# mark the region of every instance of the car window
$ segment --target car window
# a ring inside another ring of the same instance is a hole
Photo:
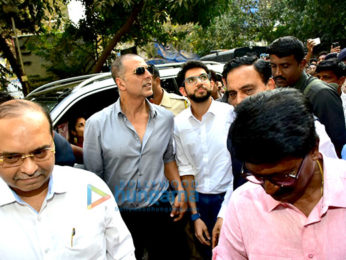
[[[66,111],[64,113],[54,127],[56,130],[73,118],[77,115],[83,114],[86,118],[88,118],[95,113],[112,104],[119,98],[119,94],[117,88],[115,87],[110,89],[106,89],[95,93],[90,94],[87,96],[83,97],[74,104]]]
[[[34,93],[31,94],[26,97],[26,99],[39,103],[47,109],[47,111],[51,112],[57,104],[58,104],[67,96],[71,93],[74,87],[80,83],[81,82],[74,82],[70,84],[63,84],[59,86],[51,88]]]
[[[176,79],[174,78],[168,78],[166,79],[162,79],[161,82],[161,87],[166,90],[166,91],[170,93],[174,93],[180,95],[182,94],[179,92],[179,88],[176,82]]]

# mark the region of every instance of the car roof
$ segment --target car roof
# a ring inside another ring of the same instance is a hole
[[[77,102],[92,93],[95,93],[116,87],[116,85],[109,71],[104,73],[101,73],[79,76],[52,82],[41,86],[29,93],[25,98],[37,102],[45,106],[50,112],[51,117],[53,121],[53,126],[62,117],[65,112]],[[183,63],[169,63],[156,65],[160,73],[160,77],[162,80],[171,78],[175,78],[177,74],[180,70]],[[211,69],[218,73],[221,73],[223,69],[223,64],[221,63],[210,61],[202,62],[207,65],[209,69]]]

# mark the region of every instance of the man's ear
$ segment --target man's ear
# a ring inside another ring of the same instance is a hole
[[[299,67],[303,70],[304,70],[307,63],[306,59],[305,58],[300,62]]]
[[[185,92],[185,87],[180,87],[179,90],[182,95],[186,97],[187,95],[186,90]]]
[[[318,136],[316,140],[316,144],[315,146],[311,152],[312,154],[312,158],[313,160],[317,160],[322,158],[320,153],[319,150],[319,138]]]
[[[275,82],[273,78],[269,78],[268,82],[267,82],[266,86],[268,90],[272,90],[275,89],[276,85],[275,87]]]
[[[120,78],[116,78],[116,83],[118,87],[118,89],[124,91],[126,88],[125,82]]]
[[[227,88],[227,86],[225,78],[222,78],[223,86]]]
[[[340,89],[343,85],[346,78],[345,76],[343,76],[338,79],[338,84],[340,87]]]

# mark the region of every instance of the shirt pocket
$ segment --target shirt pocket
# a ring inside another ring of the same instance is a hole
[[[106,251],[105,231],[103,227],[99,221],[91,219],[87,217],[79,220],[70,224],[66,226],[64,238],[64,257],[60,259],[105,259]]]

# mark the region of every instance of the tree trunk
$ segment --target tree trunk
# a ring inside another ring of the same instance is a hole
[[[15,57],[7,44],[6,40],[5,39],[1,34],[0,37],[0,50],[2,50],[3,54],[4,57],[7,58],[11,66],[12,70],[19,80],[22,86],[23,92],[25,97],[28,93],[29,87],[28,81],[24,82],[22,80],[23,73],[22,69],[19,65],[16,58]]]
[[[92,73],[97,73],[101,71],[103,65],[113,49],[120,40],[122,36],[129,32],[136,18],[139,14],[143,7],[145,1],[141,0],[139,4],[135,5],[130,15],[126,21],[123,25],[116,33],[114,36],[107,45],[98,59],[96,63],[92,69]]]

